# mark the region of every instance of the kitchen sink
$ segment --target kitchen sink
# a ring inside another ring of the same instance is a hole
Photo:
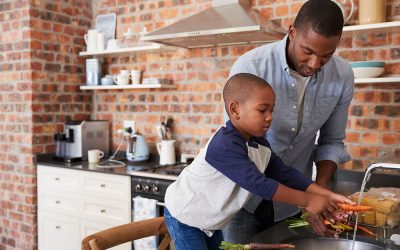
[[[295,245],[295,249],[304,250],[347,250],[352,250],[352,240],[339,238],[339,239],[321,237],[299,238],[291,237],[283,241],[286,243],[291,243]],[[387,249],[397,249],[392,247],[394,246],[389,246],[389,244],[383,244],[382,242],[372,241],[374,240],[366,241],[364,239],[361,241],[357,239],[353,250],[364,250]]]

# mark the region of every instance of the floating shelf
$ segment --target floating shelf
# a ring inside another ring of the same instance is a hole
[[[400,83],[400,76],[387,76],[387,77],[369,78],[355,78],[355,83]]]
[[[166,51],[171,51],[176,49],[173,47],[163,45],[155,43],[153,43],[143,46],[132,47],[126,48],[121,48],[113,50],[108,50],[93,52],[89,52],[85,51],[78,54],[81,56],[104,56],[108,55],[125,53],[142,52],[150,52],[155,51],[159,52]]]
[[[355,35],[368,34],[379,32],[399,32],[400,30],[400,21],[394,21],[392,22],[387,22],[370,24],[356,25],[348,26],[344,26],[343,31],[343,37],[347,37]]]
[[[126,85],[102,85],[88,86],[86,85],[80,86],[81,91],[82,90],[107,90],[126,89],[173,89],[177,87],[175,85],[161,84],[139,84],[131,85],[133,84],[128,84]]]

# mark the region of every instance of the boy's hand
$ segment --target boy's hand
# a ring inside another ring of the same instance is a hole
[[[320,236],[330,237],[334,235],[334,231],[330,230],[324,223],[323,220],[325,219],[319,214],[312,214],[311,212],[307,212],[305,215],[307,216],[302,216],[302,218],[306,220],[312,228],[315,233]]]

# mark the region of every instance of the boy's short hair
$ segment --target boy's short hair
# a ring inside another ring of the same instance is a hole
[[[249,99],[255,92],[258,88],[267,86],[272,89],[270,85],[263,79],[259,77],[252,74],[246,73],[240,73],[232,76],[227,82],[224,87],[223,92],[223,97],[225,105],[226,112],[229,114],[228,104],[233,101],[237,101],[239,103],[243,103]]]
[[[315,32],[323,36],[328,37],[341,35],[342,33],[344,22],[343,14],[339,6],[334,2],[330,0],[309,0],[302,6],[296,18],[294,23],[294,27],[302,31],[306,31],[310,28]]]

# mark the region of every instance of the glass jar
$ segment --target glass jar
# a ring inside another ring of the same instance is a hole
[[[386,0],[360,0],[359,3],[359,24],[365,24],[378,23],[385,22],[386,20]]]

